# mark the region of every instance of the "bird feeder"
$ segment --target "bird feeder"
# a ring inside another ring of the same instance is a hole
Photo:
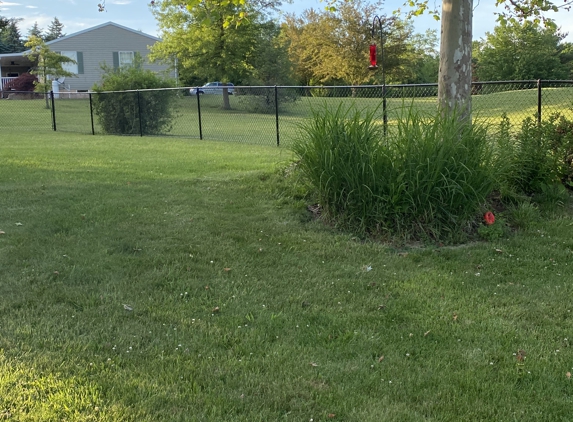
[[[371,70],[375,70],[378,68],[377,63],[377,47],[375,43],[371,43],[369,48],[370,54],[370,64],[369,69]]]

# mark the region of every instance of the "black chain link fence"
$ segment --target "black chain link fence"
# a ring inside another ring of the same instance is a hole
[[[434,113],[437,105],[437,84],[416,85],[301,87],[230,87],[196,95],[190,93],[190,88],[94,93],[60,93],[46,99],[40,94],[4,92],[0,101],[0,128],[12,128],[18,130],[34,130],[50,128],[57,131],[91,134],[108,134],[142,136],[167,136],[250,143],[265,145],[288,145],[297,136],[300,124],[311,117],[313,112],[325,107],[338,107],[372,111],[381,124],[385,124],[390,131],[400,115],[411,110]],[[526,117],[538,119],[548,118],[551,114],[559,113],[573,120],[573,81],[510,81],[506,82],[477,82],[472,84],[472,108],[474,118],[485,119],[496,125],[505,114],[516,129]]]

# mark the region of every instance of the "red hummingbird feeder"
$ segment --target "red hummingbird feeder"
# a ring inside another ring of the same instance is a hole
[[[375,43],[371,43],[369,48],[370,54],[370,64],[369,68],[370,70],[374,70],[378,68],[377,63],[377,47]]]

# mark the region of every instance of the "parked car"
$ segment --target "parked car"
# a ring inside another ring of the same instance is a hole
[[[190,89],[190,95],[205,94],[222,94],[225,84],[221,82],[209,82],[201,87],[195,88]],[[234,85],[231,83],[227,83],[226,86],[228,90],[229,95],[233,95],[234,89]]]

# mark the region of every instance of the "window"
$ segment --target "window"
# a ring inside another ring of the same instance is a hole
[[[76,74],[78,73],[77,56],[77,52],[75,51],[61,51],[60,54],[69,58],[75,61],[76,63],[77,64],[71,63],[62,63],[62,68],[66,71]]]
[[[134,60],[134,52],[132,51],[120,51],[118,52],[119,58],[119,66],[121,67],[132,64]]]
[[[62,68],[66,71],[70,72],[74,74],[84,74],[83,61],[83,53],[75,51],[61,51],[60,54],[69,58],[75,61],[77,63],[62,63]]]

